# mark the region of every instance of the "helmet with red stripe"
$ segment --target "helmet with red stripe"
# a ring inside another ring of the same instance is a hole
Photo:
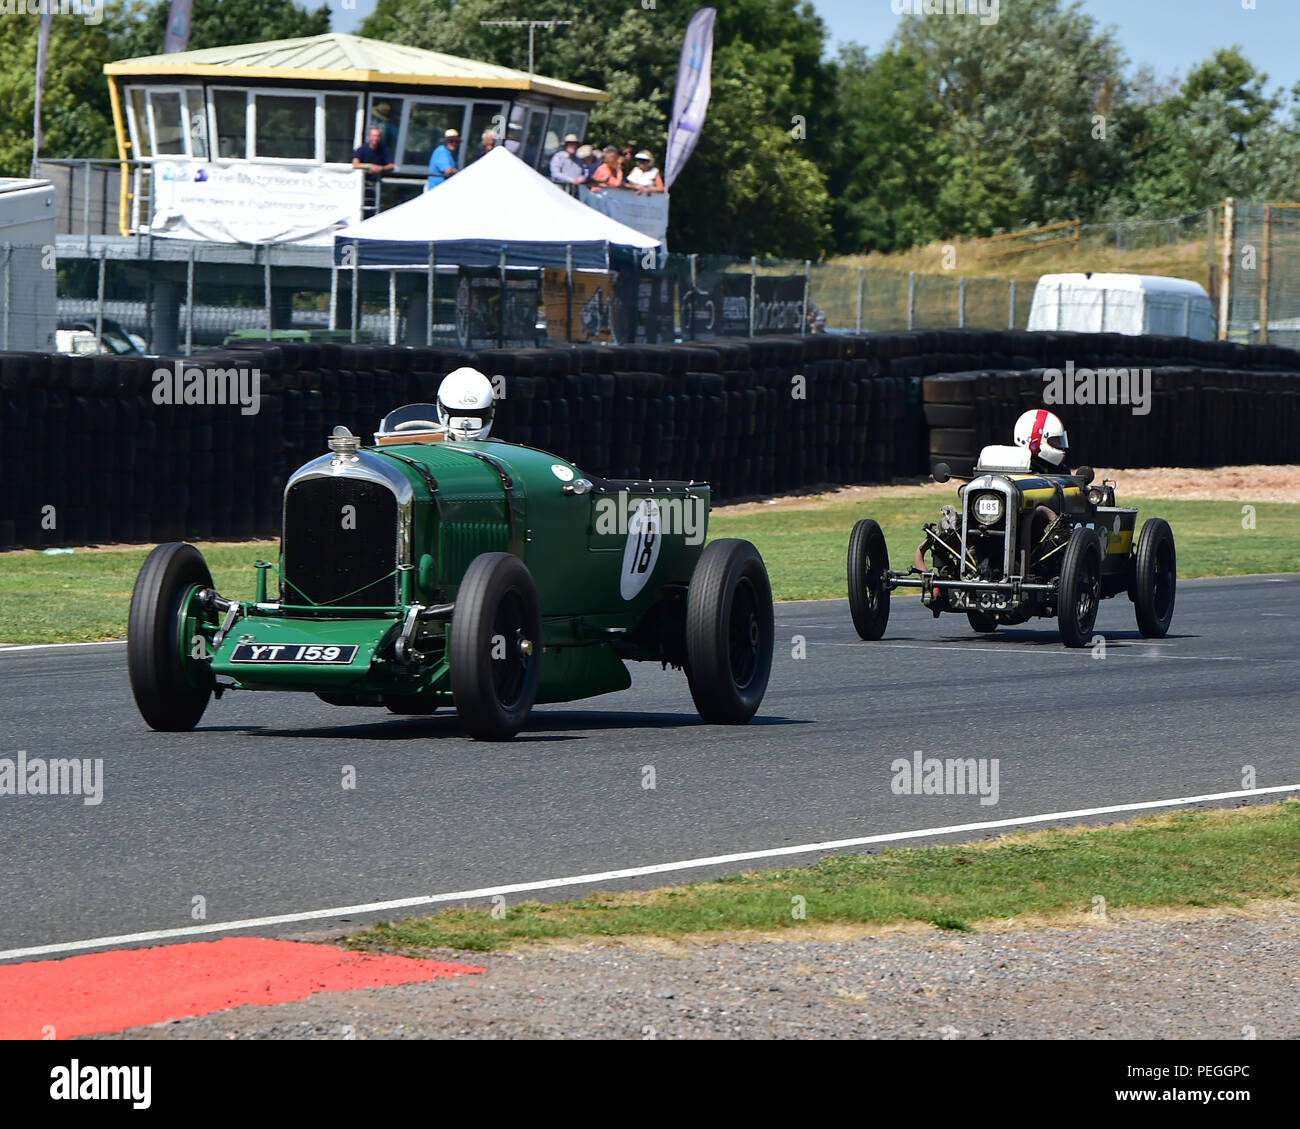
[[[1026,411],[1018,418],[1014,432],[1014,441],[1017,446],[1027,448],[1033,456],[1053,466],[1061,466],[1068,450],[1068,437],[1062,421],[1053,413],[1044,409]]]

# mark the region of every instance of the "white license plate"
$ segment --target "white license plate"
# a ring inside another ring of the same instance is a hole
[[[348,664],[353,661],[359,649],[357,645],[260,644],[240,643],[235,649],[231,657],[233,663],[287,664],[292,663],[315,664]]]
[[[999,515],[1000,504],[998,499],[985,497],[981,498],[976,501],[976,511],[978,516],[991,518],[995,518]]]

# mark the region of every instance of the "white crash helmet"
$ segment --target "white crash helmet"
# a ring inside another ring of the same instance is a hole
[[[437,395],[438,422],[445,428],[448,438],[459,440],[479,440],[487,438],[491,430],[494,410],[494,392],[491,383],[481,372],[469,367],[462,367],[448,374],[440,384]]]
[[[1026,411],[1017,420],[1014,431],[1014,441],[1016,446],[1029,449],[1030,454],[1054,466],[1062,466],[1068,450],[1068,437],[1063,423],[1055,414],[1044,409]]]

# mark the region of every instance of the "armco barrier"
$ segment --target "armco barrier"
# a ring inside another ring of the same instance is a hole
[[[173,368],[173,359],[0,353],[0,548],[278,535],[280,497],[287,473],[325,450],[326,435],[338,423],[368,437],[385,411],[409,401],[434,399],[441,376],[467,363],[502,381],[495,435],[556,452],[598,475],[709,479],[719,500],[922,474],[940,457],[957,469],[985,442],[1006,442],[1019,411],[1042,404],[1044,368],[1134,366],[1152,369],[1151,411],[1135,416],[1129,406],[1061,406],[1077,462],[1114,466],[1300,461],[1300,355],[1279,348],[1109,335],[944,330],[870,334],[719,339],[682,345],[598,346],[479,351],[330,344],[281,344],[195,355],[185,365],[260,372],[258,412],[245,416],[237,405],[155,403],[155,370]]]

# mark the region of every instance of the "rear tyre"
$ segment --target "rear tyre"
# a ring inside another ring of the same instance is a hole
[[[202,661],[190,657],[193,639],[182,639],[189,619],[187,612],[193,596],[201,589],[213,587],[210,572],[200,551],[188,543],[175,542],[158,545],[146,559],[137,578],[131,600],[128,623],[127,665],[133,695],[143,719],[154,730],[168,732],[192,731],[204,713],[212,693],[211,672]]]
[[[527,721],[537,690],[542,645],[539,603],[534,581],[524,562],[510,553],[483,553],[472,561],[461,582],[451,625],[449,652],[451,686],[456,709],[467,732],[476,740],[505,740],[515,736]]]
[[[885,581],[889,566],[887,546],[879,524],[870,518],[856,522],[850,537],[847,568],[848,592],[852,621],[857,632],[863,640],[872,641],[882,638],[888,622],[890,606],[890,592]]]
[[[974,611],[969,611],[966,616],[973,631],[982,634],[993,634],[999,625],[998,617],[993,613]]]
[[[1100,544],[1095,532],[1084,526],[1075,526],[1067,544],[1059,578],[1058,603],[1058,621],[1061,640],[1065,646],[1075,648],[1084,647],[1090,643],[1100,600],[1100,586],[1101,563]]]
[[[1162,637],[1167,634],[1173,615],[1176,592],[1176,550],[1171,528],[1164,519],[1154,518],[1144,523],[1139,537],[1134,565],[1133,594],[1137,623],[1143,637]]]
[[[694,569],[688,590],[686,626],[686,670],[692,698],[702,719],[711,724],[742,724],[749,721],[761,705],[770,674],[774,641],[774,621],[770,583],[761,555],[750,542],[736,539],[721,539],[706,545]]]

